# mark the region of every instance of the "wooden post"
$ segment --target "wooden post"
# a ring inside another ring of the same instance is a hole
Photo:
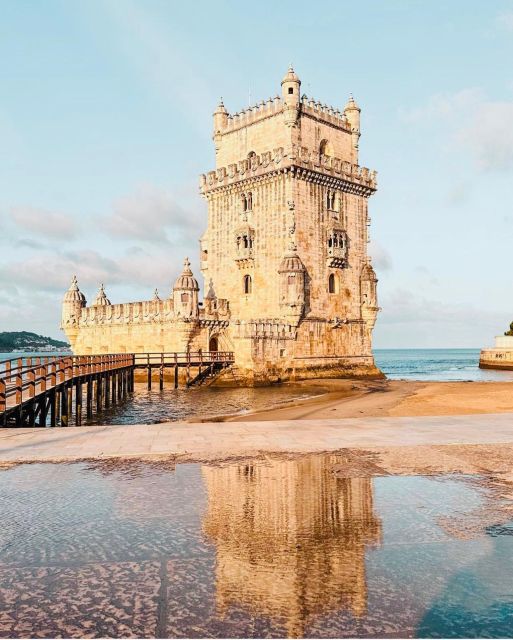
[[[60,389],[56,390],[56,423],[60,424],[61,416],[61,404],[62,386]]]
[[[96,410],[99,414],[102,408],[102,383],[101,374],[99,373],[97,374],[96,375]]]
[[[189,386],[190,378],[190,360],[191,360],[190,356],[190,352],[188,349],[187,354],[187,358],[186,377],[186,385]]]
[[[40,390],[41,396],[39,404],[39,427],[46,427],[47,409],[47,395],[46,391],[47,387],[47,367],[48,366],[44,365],[39,368]]]
[[[147,356],[147,386],[148,390],[151,390],[152,381],[151,380],[151,370],[149,354]]]
[[[178,359],[177,354],[175,351],[174,358],[175,362],[174,373],[174,388],[177,389],[178,387]]]
[[[116,395],[116,380],[118,373],[117,369],[112,372],[111,379],[111,394],[112,404],[115,405],[117,400]]]
[[[68,426],[68,395],[65,382],[61,388],[61,393],[60,391],[61,397],[61,426],[65,427]]]
[[[107,408],[110,406],[110,372],[106,372],[104,375],[105,393],[105,398],[104,407]]]
[[[50,392],[50,396],[49,400],[50,402],[50,425],[51,427],[55,427],[57,422],[56,421],[56,391],[54,387]]]
[[[15,376],[15,401],[16,405],[21,405],[22,401],[23,390],[22,385],[22,376],[20,372],[18,372]]]
[[[4,411],[6,408],[6,384],[5,379],[0,379],[0,411]]]
[[[82,382],[80,377],[77,381],[75,389],[75,409],[76,425],[80,426],[82,422]]]
[[[0,380],[0,413],[1,413],[5,412],[6,408],[6,384],[5,380],[1,379]],[[4,424],[5,422],[5,415],[1,416],[0,417],[0,424]]]
[[[68,385],[66,390],[67,394],[68,419],[68,423],[69,423],[69,419],[72,414],[73,406],[73,383],[71,380]]]
[[[118,371],[117,374],[117,391],[118,401],[121,401],[122,397],[122,388],[121,371]]]
[[[92,418],[93,412],[93,381],[91,373],[87,380],[87,389],[86,412],[86,416],[88,419]]]

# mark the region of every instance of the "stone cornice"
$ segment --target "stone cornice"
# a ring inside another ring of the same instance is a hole
[[[215,192],[237,190],[265,179],[273,178],[282,173],[291,173],[294,177],[367,197],[376,191],[377,187],[376,172],[368,169],[334,157],[320,156],[303,147],[298,149],[294,148],[286,155],[282,146],[271,151],[256,156],[250,160],[245,159],[202,175],[200,179],[200,192],[206,197]]]

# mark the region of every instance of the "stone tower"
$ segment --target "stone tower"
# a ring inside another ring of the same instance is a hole
[[[291,66],[281,83],[281,94],[235,114],[229,114],[222,101],[214,113],[215,170],[202,177],[201,189],[208,203],[208,228],[201,241],[201,265],[205,280],[211,282],[218,296],[229,301],[232,320],[237,319],[238,327],[232,331],[236,349],[252,370],[276,370],[276,376],[303,369],[301,376],[339,374],[343,371],[376,373],[371,353],[371,333],[377,314],[376,279],[367,254],[368,198],[376,189],[376,174],[357,165],[360,134],[360,109],[351,95],[343,112],[300,95],[301,81]]]
[[[375,274],[367,254],[368,232],[368,199],[376,190],[376,173],[358,165],[361,112],[352,95],[342,111],[301,95],[301,81],[291,66],[281,82],[280,94],[238,113],[230,114],[221,100],[212,117],[216,168],[201,177],[200,189],[208,204],[207,228],[200,241],[200,266],[205,280],[203,304],[199,299],[199,287],[186,258],[184,268],[167,297],[111,305],[102,286],[93,304],[88,307],[74,280],[63,302],[62,325],[76,354],[140,352],[233,351],[236,366],[226,374],[229,381],[247,385],[313,377],[368,376],[380,375],[372,357],[371,338],[378,311]]]

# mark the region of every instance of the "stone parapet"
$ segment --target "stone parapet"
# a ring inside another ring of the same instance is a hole
[[[279,147],[252,157],[243,159],[226,167],[221,167],[200,176],[200,192],[205,195],[215,190],[238,183],[249,178],[257,178],[278,171],[293,171],[298,177],[320,183],[327,184],[339,188],[343,191],[352,192],[356,190],[364,195],[371,195],[377,188],[377,172],[343,160],[314,152],[305,147],[297,148],[293,147],[290,153],[286,154],[284,147]]]

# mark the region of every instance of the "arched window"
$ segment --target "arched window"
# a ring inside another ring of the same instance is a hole
[[[251,211],[252,211],[252,192],[248,192],[248,193],[246,196],[246,210]]]
[[[328,291],[331,295],[332,294],[336,293],[336,281],[335,274],[331,273],[329,276],[328,283]]]
[[[319,151],[320,155],[329,156],[329,157],[333,156],[333,152],[332,147],[328,140],[324,139],[320,142]]]
[[[248,203],[246,194],[242,194],[241,196],[241,200],[242,206],[244,212],[248,210]]]
[[[245,275],[243,279],[243,290],[245,294],[250,294],[252,291],[252,279],[250,275]]]

